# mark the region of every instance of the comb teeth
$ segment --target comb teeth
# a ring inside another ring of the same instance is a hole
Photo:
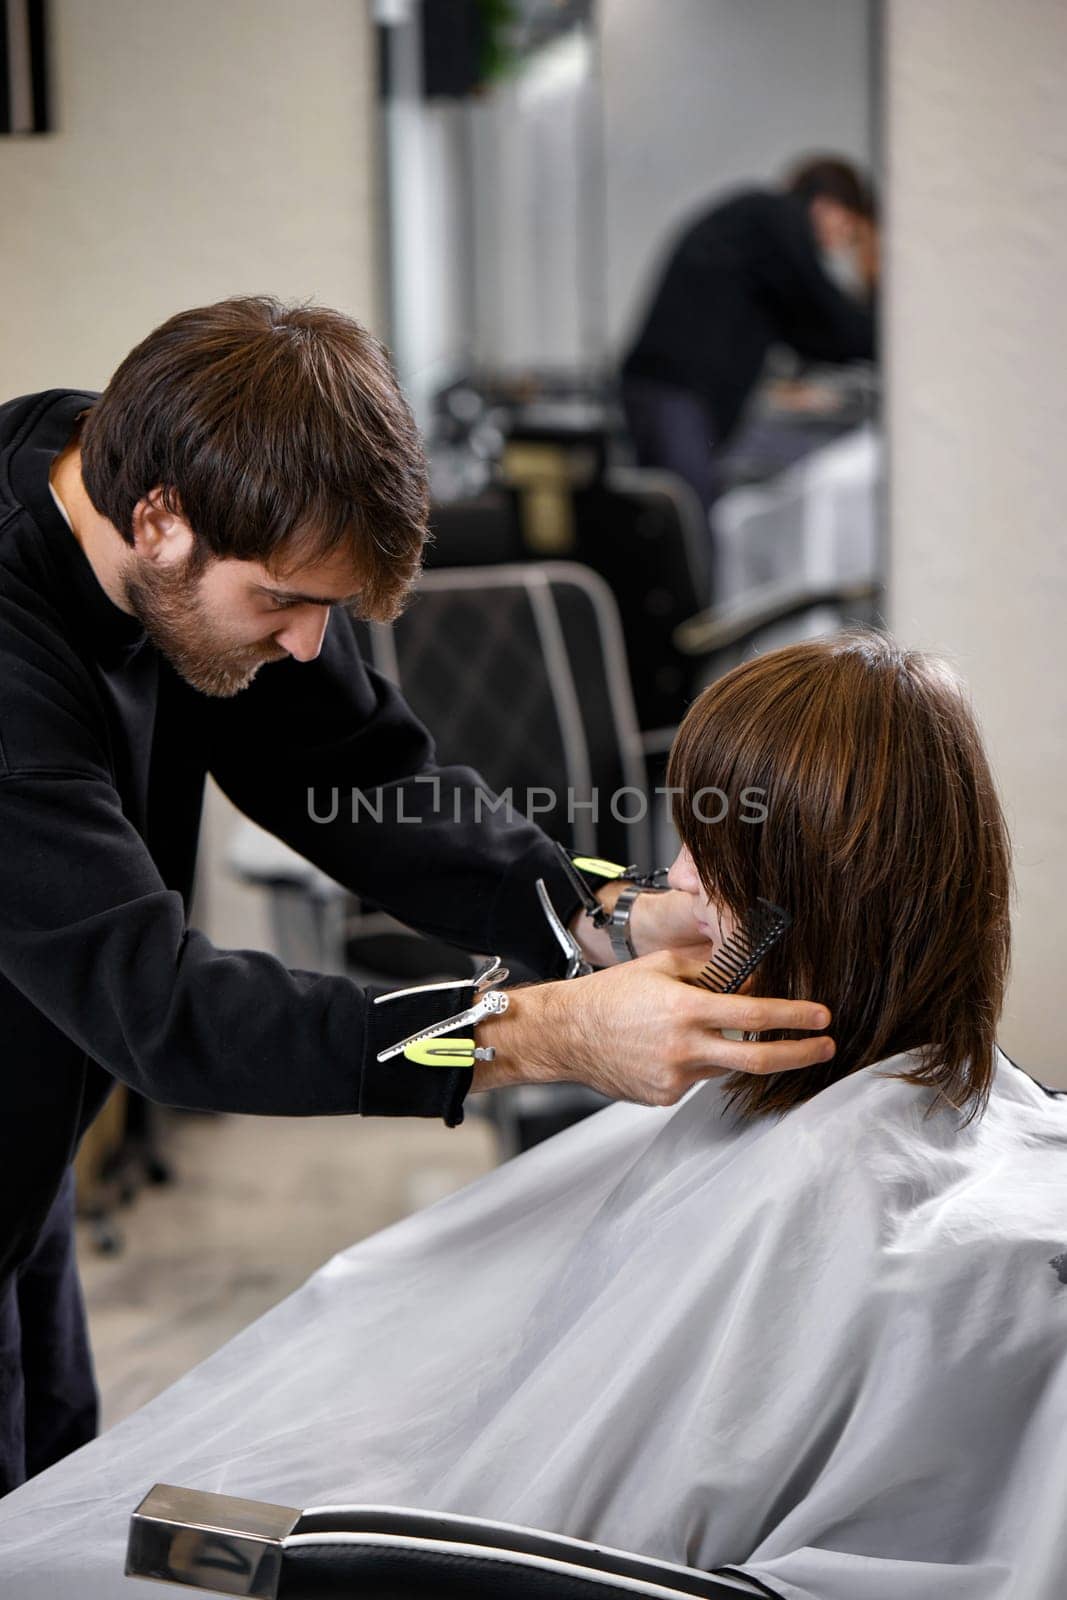
[[[761,898],[749,909],[739,926],[707,964],[696,982],[711,992],[727,994],[735,993],[787,931],[792,919],[781,907]]]

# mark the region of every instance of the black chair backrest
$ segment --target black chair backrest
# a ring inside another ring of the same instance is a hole
[[[617,469],[608,472],[601,482],[575,493],[576,559],[589,565],[605,579],[616,599],[624,632],[639,724],[645,733],[678,725],[691,693],[691,667],[675,648],[675,628],[710,603],[711,541],[703,511],[689,486],[671,474],[652,469]]]
[[[432,504],[430,516],[430,541],[426,547],[425,558],[428,567],[455,567],[514,562],[526,558],[513,497],[504,489],[488,489],[480,495]]]
[[[627,861],[649,858],[648,800],[642,752],[616,608],[605,584],[595,574],[569,562],[427,571],[407,612],[392,626],[373,624],[364,632],[371,661],[398,684],[412,708],[433,734],[441,763],[473,766],[497,794],[509,793],[516,811],[533,815],[547,832],[579,850]]]
[[[620,616],[639,727],[645,732],[678,724],[684,710],[690,687],[690,667],[674,646],[675,626],[709,606],[711,545],[704,512],[689,486],[670,473],[640,468],[612,468],[569,490],[565,556],[599,573],[612,593]],[[495,490],[476,500],[435,506],[430,521],[436,538],[426,553],[430,569],[543,559],[543,553],[524,539],[523,490]]]
[[[726,1600],[773,1595],[768,1588],[729,1568],[710,1573],[535,1529],[449,1514],[386,1506],[332,1506],[305,1511],[157,1483],[131,1516],[126,1574],[264,1600]]]

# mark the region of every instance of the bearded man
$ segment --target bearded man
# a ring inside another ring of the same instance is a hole
[[[72,1244],[72,1164],[80,1139],[117,1080],[166,1105],[263,1114],[425,1115],[459,1123],[466,1092],[524,1081],[580,1080],[616,1098],[670,1104],[698,1079],[729,1068],[762,1071],[808,1066],[833,1048],[826,1038],[762,1044],[724,1038],[721,1029],[823,1028],[827,1014],[813,1005],[712,996],[691,984],[708,950],[686,894],[630,895],[630,923],[610,932],[582,914],[580,896],[550,841],[533,824],[474,806],[480,780],[467,768],[438,768],[429,736],[393,688],[363,663],[344,609],[382,620],[395,616],[415,583],[426,533],[426,473],[420,441],[381,346],[343,314],[256,298],[231,300],[174,316],[127,355],[103,395],[65,389],[19,398],[0,408],[0,1030],[4,1042],[5,1104],[0,1126],[0,1494],[85,1441],[95,1429],[96,1399]],[[336,879],[412,925],[468,949],[509,955],[549,980],[514,992],[474,1030],[479,1059],[443,1068],[391,1047],[476,1005],[473,984],[408,993],[384,1004],[349,978],[289,970],[264,952],[220,950],[186,923],[205,775],[210,773],[240,809]],[[403,790],[396,821],[312,819],[307,792],[330,787]],[[539,877],[598,972],[563,983],[561,950],[536,906]],[[606,909],[626,890],[616,881],[596,889]]]

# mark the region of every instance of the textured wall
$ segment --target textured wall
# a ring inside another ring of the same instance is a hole
[[[904,640],[951,653],[971,682],[1013,828],[1017,868],[1016,967],[1002,1041],[1026,1063],[1067,1085],[1061,1004],[1067,965],[1067,312],[1067,7],[1059,0],[888,0],[889,331],[891,455],[891,621]]]
[[[0,272],[0,360],[5,394],[62,383],[100,386],[131,343],[172,311],[237,292],[273,291],[285,297],[314,297],[368,319],[375,317],[373,105],[373,41],[366,0],[316,0],[312,6],[265,0],[53,0],[54,135],[0,141],[0,180],[6,225]]]

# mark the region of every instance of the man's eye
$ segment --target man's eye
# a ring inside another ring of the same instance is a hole
[[[299,603],[295,601],[271,597],[269,601],[270,609],[277,611],[285,610],[294,608]]]

